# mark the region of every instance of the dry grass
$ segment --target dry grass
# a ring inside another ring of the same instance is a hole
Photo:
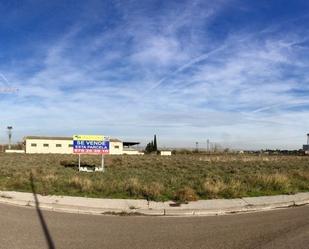
[[[89,192],[93,190],[93,183],[90,179],[74,175],[70,180],[69,178],[69,185],[81,191],[82,192]]]
[[[0,190],[31,191],[30,176],[31,172],[38,193],[81,196],[115,198],[143,198],[151,200],[165,200],[174,199],[181,201],[216,198],[233,198],[243,196],[252,196],[295,193],[309,190],[309,157],[289,156],[262,156],[230,155],[178,155],[170,157],[150,156],[106,156],[106,173],[83,173],[77,171],[77,155],[24,155],[0,154]],[[89,166],[100,165],[100,156],[82,156],[82,163]]]
[[[198,197],[194,189],[190,188],[192,187],[185,186],[177,191],[174,197],[175,200],[181,202],[194,201],[198,200]]]
[[[215,198],[219,196],[219,192],[220,193],[226,188],[226,184],[223,181],[219,180],[216,181],[212,179],[207,179],[203,184],[203,190],[205,194],[212,198]]]

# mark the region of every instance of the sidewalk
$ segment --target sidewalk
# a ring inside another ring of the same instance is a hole
[[[35,207],[38,203],[40,209],[64,212],[88,214],[115,214],[120,213],[164,216],[162,215],[173,216],[187,216],[216,215],[232,213],[257,211],[268,210],[278,208],[303,205],[309,204],[309,192],[292,195],[265,196],[261,197],[249,197],[234,199],[201,200],[178,206],[174,206],[172,201],[164,202],[158,202],[142,200],[122,199],[107,199],[61,196],[46,196],[36,195],[38,202],[37,204],[33,193],[29,193],[6,191],[0,191],[0,203],[22,206],[31,206]]]

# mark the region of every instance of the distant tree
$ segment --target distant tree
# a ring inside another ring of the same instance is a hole
[[[148,143],[145,148],[145,152],[147,153],[151,153],[152,151],[152,147],[151,143]]]
[[[147,144],[145,148],[145,152],[148,153],[157,152],[157,144],[156,135],[154,135],[154,140]]]
[[[154,151],[157,151],[157,142],[156,135],[154,135],[154,139],[153,146]]]

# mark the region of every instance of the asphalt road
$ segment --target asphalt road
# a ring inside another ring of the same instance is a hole
[[[294,249],[309,248],[309,206],[264,212],[211,217],[166,217],[100,216],[82,215],[44,211],[40,212],[33,208],[9,206],[0,204],[0,248],[10,249],[45,248],[87,249],[96,248],[132,248],[136,249],[141,248],[214,248],[218,249],[225,248],[231,249],[260,248],[289,248]]]

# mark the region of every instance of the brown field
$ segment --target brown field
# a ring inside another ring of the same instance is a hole
[[[176,155],[169,157],[164,157],[151,155],[139,156],[105,156],[106,173],[86,173],[77,171],[77,163],[78,157],[74,155],[31,155],[7,154],[1,153],[0,158],[0,190],[11,190],[31,192],[30,174],[32,174],[37,193],[45,195],[65,195],[110,198],[143,198],[151,200],[175,200],[182,201],[217,198],[233,198],[247,196],[254,196],[284,194],[309,191],[309,157],[301,156],[211,155]],[[100,156],[82,156],[82,164],[90,166],[100,165]]]

